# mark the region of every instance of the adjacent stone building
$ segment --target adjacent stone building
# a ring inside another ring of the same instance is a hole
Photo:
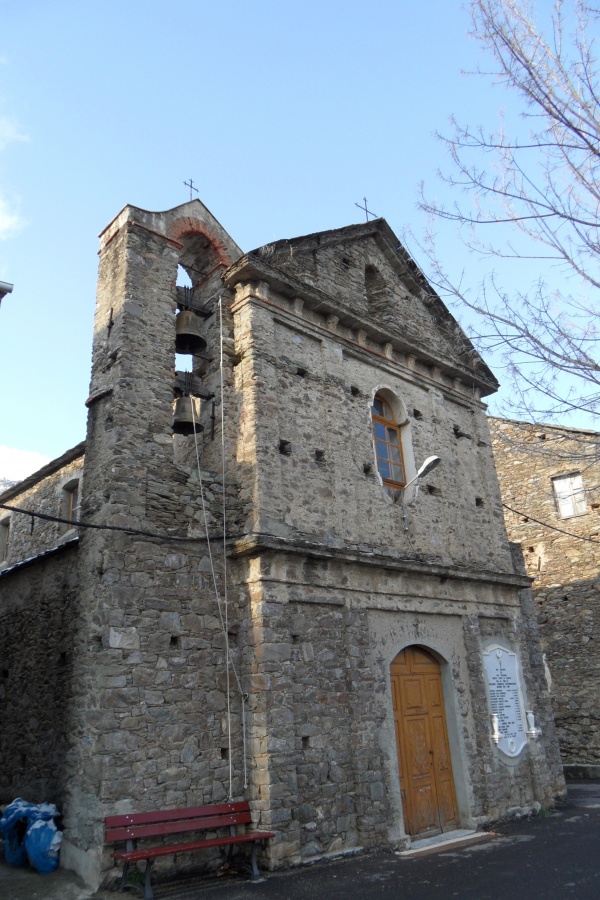
[[[562,755],[567,765],[600,765],[600,658],[596,650],[600,635],[600,436],[597,432],[499,419],[490,419],[493,446],[505,509],[505,520],[510,539],[520,543],[528,574],[534,579],[532,585]]]
[[[425,835],[486,824],[509,814],[551,804],[564,785],[527,577],[513,561],[504,523],[483,398],[497,389],[494,378],[384,220],[277,242],[245,255],[199,200],[160,214],[127,206],[102,234],[86,443],[0,496],[2,539],[0,626],[2,686],[0,801],[20,796],[58,801],[65,817],[62,861],[96,885],[115,871],[103,841],[104,815],[249,797],[257,824],[277,832],[262,861],[269,868],[373,846],[403,847]],[[188,374],[174,371],[176,343],[191,364]],[[190,277],[187,288],[176,284],[178,270]]]

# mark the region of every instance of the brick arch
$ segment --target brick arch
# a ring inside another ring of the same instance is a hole
[[[175,219],[170,225],[167,231],[167,237],[172,240],[179,242],[187,235],[192,234],[201,234],[210,242],[217,256],[220,265],[228,267],[232,265],[233,261],[232,257],[223,240],[217,236],[213,229],[205,223],[198,219],[186,216]]]

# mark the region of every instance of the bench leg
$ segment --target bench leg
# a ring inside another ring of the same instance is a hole
[[[126,861],[124,864],[121,881],[120,882],[119,891],[122,892],[125,888],[128,874],[129,862]]]
[[[260,872],[257,863],[256,855],[257,845],[256,841],[252,843],[251,861],[252,875],[252,881],[260,880]]]
[[[151,883],[152,865],[153,867],[154,860],[146,860],[145,874],[144,889],[144,900],[153,900],[153,895]]]

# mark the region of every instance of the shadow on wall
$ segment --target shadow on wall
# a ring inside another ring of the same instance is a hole
[[[56,556],[2,576],[0,611],[0,785],[0,803],[10,802],[18,796],[35,803],[44,801],[55,802],[61,808],[64,794],[65,760],[70,723],[69,706],[73,674],[73,639],[76,616],[76,545],[65,548]]]
[[[533,585],[533,594],[546,666],[546,678],[549,684],[562,757],[565,761],[599,763],[600,759],[600,675],[596,645],[600,628],[600,579],[573,580],[538,588]]]

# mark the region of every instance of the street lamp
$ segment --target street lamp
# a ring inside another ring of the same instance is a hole
[[[7,294],[12,292],[13,288],[13,284],[11,284],[6,282],[0,281],[0,305],[2,300]]]
[[[405,501],[405,492],[408,487],[416,481],[417,485],[414,500],[418,495],[418,490],[421,479],[435,468],[441,461],[440,457],[433,455],[426,458],[414,477],[402,487],[401,497],[403,524],[404,531],[408,533],[408,524]]]

